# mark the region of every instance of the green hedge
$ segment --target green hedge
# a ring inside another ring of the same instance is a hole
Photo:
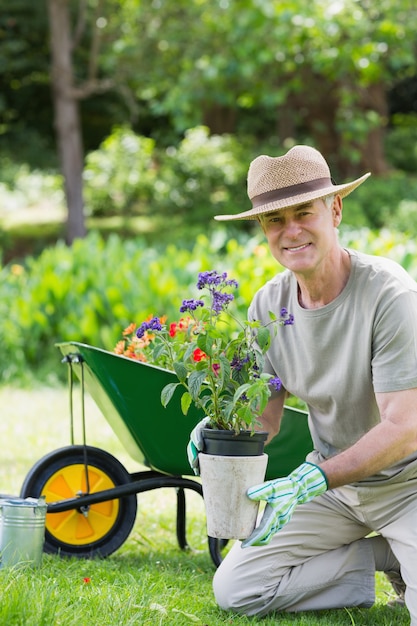
[[[179,144],[166,149],[156,146],[153,140],[139,136],[127,128],[117,128],[101,145],[99,149],[87,155],[84,173],[87,212],[92,216],[119,215],[165,216],[172,220],[180,220],[188,224],[207,222],[217,213],[237,212],[240,206],[248,206],[245,184],[247,165],[250,159],[249,154],[235,138],[229,135],[210,135],[207,127],[197,127],[187,131]]]
[[[227,230],[220,229],[211,238],[201,235],[189,245],[170,245],[164,248],[149,247],[141,240],[125,241],[114,235],[105,241],[96,234],[91,234],[84,240],[77,240],[71,248],[60,243],[43,251],[38,257],[29,257],[24,265],[10,264],[0,270],[0,344],[2,348],[0,363],[0,380],[4,382],[24,382],[33,379],[63,379],[66,374],[65,367],[59,368],[60,357],[54,343],[70,340],[84,342],[111,350],[120,336],[122,330],[131,322],[139,323],[149,315],[168,315],[171,320],[177,320],[182,299],[196,296],[195,286],[198,272],[211,269],[226,271],[240,283],[236,303],[238,315],[245,317],[247,308],[255,291],[278,271],[279,267],[271,256],[260,232],[252,237],[242,236],[240,240],[228,238]],[[385,230],[378,233],[365,229],[359,231],[346,229],[341,233],[342,243],[371,253],[386,255],[400,262],[413,276],[417,278],[417,245],[412,238]]]
[[[77,240],[70,249],[62,243],[47,249],[37,257],[29,257],[24,265],[12,264],[4,267],[0,273],[0,343],[2,347],[2,358],[0,362],[0,376],[3,381],[27,379],[34,375],[41,378],[61,376],[57,370],[58,352],[54,346],[56,342],[71,340],[84,342],[111,350],[125,327],[132,321],[139,323],[150,314],[165,315],[177,320],[182,299],[194,296],[198,272],[213,268],[242,276],[237,306],[241,311],[245,310],[254,286],[260,285],[264,277],[274,273],[274,263],[263,258],[263,248],[257,249],[257,240],[250,240],[244,246],[233,240],[225,242],[225,236],[219,235],[210,242],[205,236],[199,236],[194,245],[188,248],[171,245],[161,250],[146,246],[142,240],[125,241],[113,235],[106,242],[96,234],[91,234],[84,240]],[[258,256],[262,261],[262,271],[257,262]]]

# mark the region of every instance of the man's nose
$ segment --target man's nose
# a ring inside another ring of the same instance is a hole
[[[289,218],[291,219],[286,220],[284,227],[285,233],[288,236],[293,236],[297,235],[301,231],[301,227],[297,220],[293,219]]]

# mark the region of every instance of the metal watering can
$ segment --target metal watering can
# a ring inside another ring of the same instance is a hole
[[[45,531],[45,522],[47,507],[44,497],[37,498],[23,498],[0,498],[0,567],[12,566],[19,564],[25,564],[36,566],[41,565]]]

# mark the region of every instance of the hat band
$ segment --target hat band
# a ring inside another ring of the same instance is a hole
[[[253,197],[252,200],[252,205],[254,209],[260,206],[274,201],[292,197],[310,192],[319,190],[333,185],[332,184],[331,178],[325,177],[302,183],[297,184],[266,192]]]

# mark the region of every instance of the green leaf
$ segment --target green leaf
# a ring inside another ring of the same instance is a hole
[[[161,403],[165,408],[172,398],[173,395],[176,389],[179,385],[181,383],[169,383],[169,384],[165,386],[162,390],[161,395]]]
[[[197,400],[201,390],[201,387],[207,375],[207,371],[206,369],[202,371],[193,371],[190,375],[188,379],[188,388],[192,398],[194,401]]]
[[[174,370],[180,382],[185,382],[185,381],[187,377],[187,369],[183,362],[178,362],[178,361],[173,363]]]
[[[213,346],[214,340],[212,336],[208,333],[202,333],[198,335],[197,342],[198,347],[209,356],[213,356]]]
[[[187,347],[183,357],[184,361],[187,361],[188,359],[193,353],[196,348],[196,344],[197,345],[195,342],[191,342]]]
[[[159,343],[161,344],[156,345],[153,351],[153,358],[156,362],[163,354],[167,354],[167,351],[165,346],[163,343]]]
[[[192,402],[192,398],[189,392],[187,391],[182,395],[181,400],[181,408],[183,415],[187,415],[189,409]]]
[[[251,386],[250,384],[246,383],[242,385],[236,390],[236,391],[233,398],[233,403],[236,404],[236,403],[242,395],[243,394],[250,390]]]
[[[257,342],[260,348],[264,351],[269,347],[270,339],[270,333],[268,328],[264,327],[260,327],[258,330],[257,335]]]
[[[221,367],[219,373],[219,385],[221,389],[225,388],[229,382],[231,377],[231,368],[229,360],[222,354],[219,359]]]
[[[237,413],[239,417],[239,420],[244,422],[246,426],[250,427],[253,425],[254,417],[253,410],[250,406],[246,405],[247,406],[240,407]]]

